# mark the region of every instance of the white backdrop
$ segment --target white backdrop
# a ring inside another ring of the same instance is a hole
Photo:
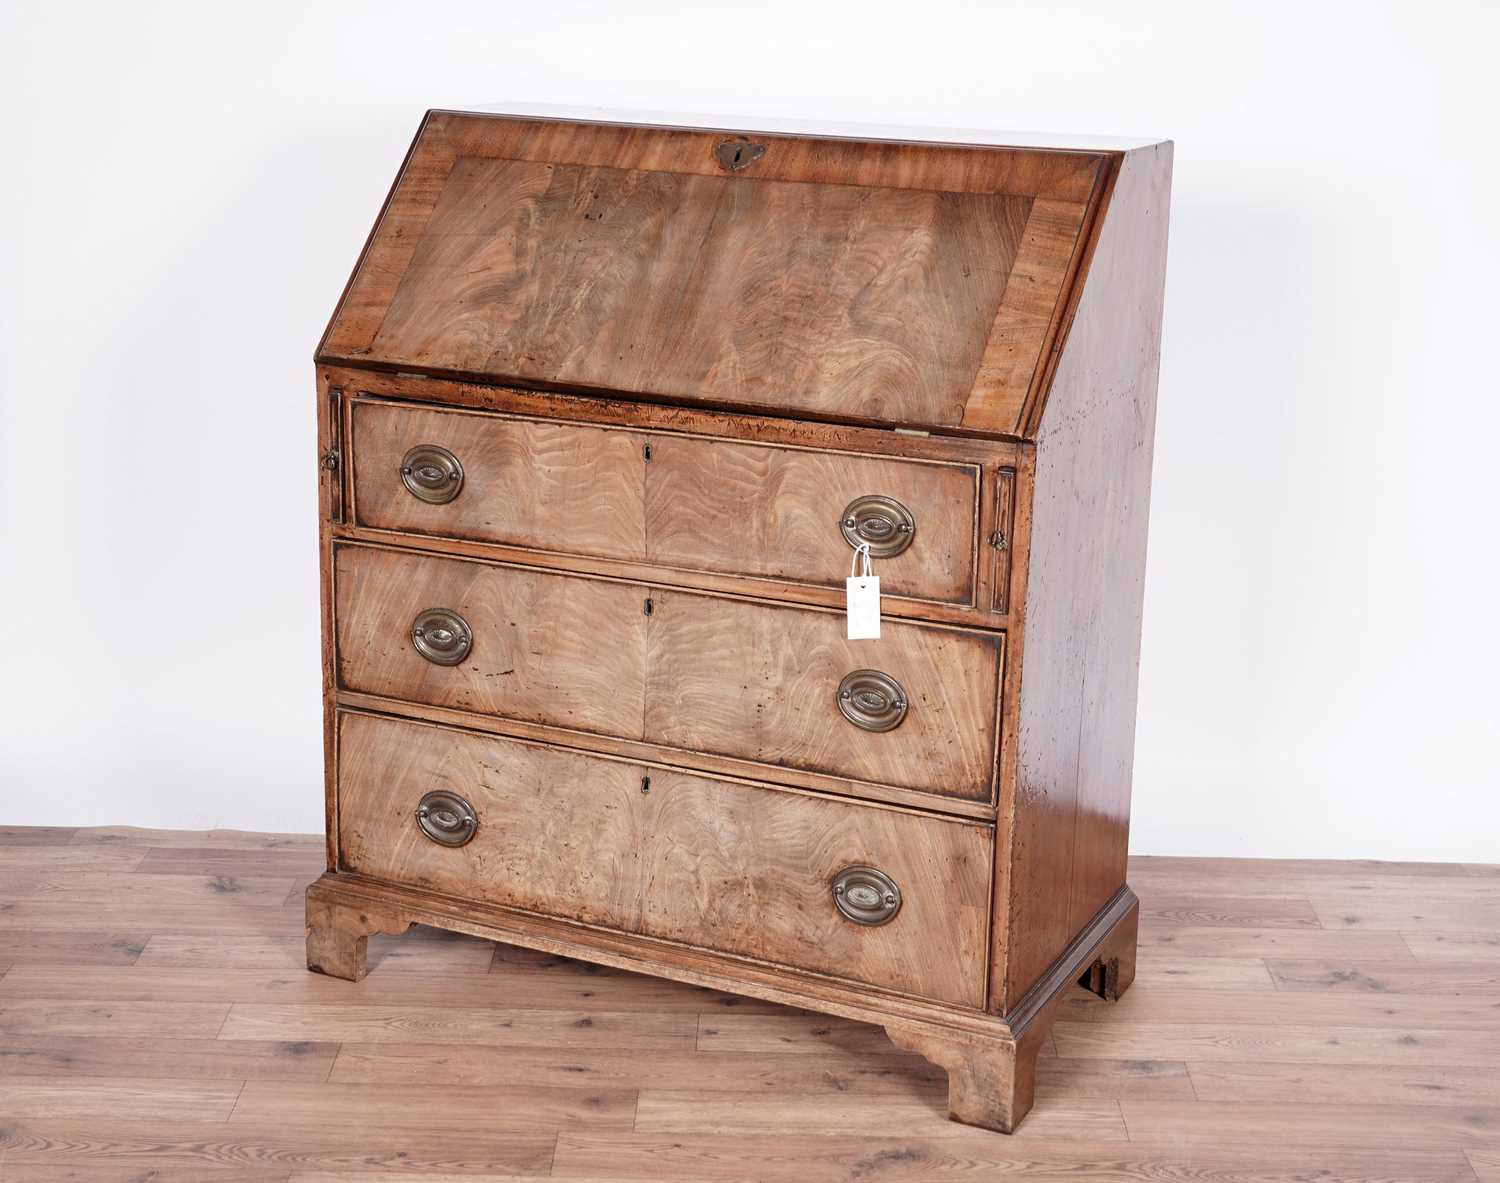
[[[1500,860],[1500,647],[1497,643],[1497,250],[1494,45],[1500,42],[1500,5],[1476,3],[941,3],[354,3],[265,0],[239,8],[195,3],[80,4],[9,0],[0,15],[3,255],[0,277],[0,822],[313,830],[321,826],[312,350],[424,109],[512,101],[820,120],[1165,136],[1178,142],[1143,655],[1133,845],[1137,852]]]

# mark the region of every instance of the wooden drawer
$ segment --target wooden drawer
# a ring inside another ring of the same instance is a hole
[[[987,826],[694,775],[433,725],[344,712],[339,719],[338,825],[343,868],[369,877],[787,965],[946,1002],[978,1007],[983,1000],[992,832]],[[855,924],[834,907],[831,883],[850,866],[877,867],[898,885],[902,905],[892,920],[876,928]],[[422,796],[436,788],[460,794],[479,821],[472,840],[460,847],[440,846],[420,831],[414,815]]]
[[[916,527],[906,551],[877,562],[885,594],[962,605],[974,603],[980,470],[976,464],[900,459],[465,411],[431,410],[361,398],[353,402],[351,422],[355,515],[359,526],[649,564],[657,567],[837,588],[848,574],[852,551],[840,528],[841,514],[857,498],[873,495],[893,498],[909,511]],[[443,503],[424,502],[402,483],[403,459],[419,445],[439,445],[457,457],[463,473],[455,496]]]
[[[337,670],[342,689],[760,762],[756,776],[775,780],[781,766],[976,801],[990,801],[996,765],[997,701],[1003,634],[885,620],[880,641],[846,641],[842,612],[785,606],[353,544],[337,548],[335,566]],[[854,670],[877,668],[899,681],[910,707],[898,727],[884,732],[864,731],[843,717],[836,698],[840,682]],[[434,665],[416,652],[409,632],[417,615],[436,606],[459,612],[473,633],[472,649],[459,666]]]

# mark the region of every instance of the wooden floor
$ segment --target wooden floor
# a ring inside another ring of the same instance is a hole
[[[0,1176],[7,1183],[120,1180],[356,1183],[556,1177],[577,1180],[985,1180],[1240,1183],[1299,1180],[1500,1181],[1500,866],[1135,859],[1130,880],[1143,900],[1139,977],[1127,998],[1112,1006],[1077,990],[1043,1055],[1036,1108],[1015,1137],[978,1131],[944,1121],[937,1071],[891,1045],[879,1029],[423,930],[372,941],[372,975],[357,986],[304,972],[300,894],[322,865],[319,838],[228,832],[0,829]]]

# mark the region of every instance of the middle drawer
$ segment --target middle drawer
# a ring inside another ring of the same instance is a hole
[[[707,594],[347,543],[335,553],[335,604],[338,677],[342,689],[766,764],[759,777],[776,780],[775,765],[974,801],[991,801],[996,764],[997,704],[1004,635],[884,619],[879,641],[847,641],[842,612],[752,602]]]

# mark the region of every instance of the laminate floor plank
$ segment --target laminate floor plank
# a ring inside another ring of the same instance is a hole
[[[1036,1108],[1011,1138],[946,1121],[944,1072],[892,1044],[881,1028],[421,927],[369,939],[371,974],[358,984],[305,972],[301,894],[325,856],[318,836],[111,829],[0,832],[0,1178],[7,1183],[454,1183],[554,1177],[580,1183],[791,1183],[1021,1179],[1051,1183],[1500,1183],[1500,873],[1476,865],[1133,859],[1132,881],[1143,901],[1136,983],[1118,1004],[1072,989],[1039,1053]]]
[[[1186,1061],[1255,1061],[1293,1063],[1427,1065],[1481,1068],[1500,1060],[1500,1033],[1379,1026],[1302,1026],[1244,1023],[1218,1025],[1133,1022],[1124,1024],[1059,1021],[1053,1032],[1059,1057],[1100,1058],[1154,1057]]]
[[[1487,1107],[1500,1107],[1500,1077],[1490,1068],[1360,1064],[1195,1062],[1187,1066],[1194,1090],[1200,1100],[1266,1103],[1436,1105],[1475,1104]]]
[[[721,1090],[728,1079],[746,1093],[817,1093],[941,1097],[947,1084],[944,1072],[919,1057],[893,1049],[885,1056],[829,1046],[819,1057],[803,1053],[704,1051],[657,1054],[647,1058],[630,1051],[597,1050],[573,1056],[547,1049],[391,1044],[344,1044],[329,1079],[340,1082],[459,1083],[478,1086],[526,1084],[649,1088],[667,1091],[694,1089]],[[1184,1063],[1146,1060],[1063,1060],[1051,1058],[1039,1063],[1038,1088],[1079,1097],[1111,1098],[1129,1095],[1192,1098],[1193,1091]]]
[[[0,1113],[11,1119],[41,1118],[58,1119],[93,1117],[148,1120],[170,1112],[177,1121],[225,1122],[229,1117],[244,1086],[238,1081],[220,1082],[84,1077],[65,1079],[6,1074],[0,1081]]]
[[[776,1014],[751,1013],[704,1014],[699,1025],[697,1045],[699,1050],[736,1052],[752,1055],[771,1050],[783,1053],[823,1055],[830,1047],[872,1055],[889,1055],[893,1045],[883,1028],[819,1014],[782,1009]],[[1055,1054],[1045,1047],[1040,1058]]]
[[[145,1079],[218,1079],[242,1081],[251,1079],[326,1080],[332,1070],[339,1045],[335,1043],[289,1042],[145,1037],[73,1036],[9,1036],[0,1047],[0,1074],[67,1077],[127,1076]]]
[[[68,869],[47,873],[31,870],[24,892],[8,894],[6,877],[0,874],[0,897],[56,903],[89,903],[103,898],[119,906],[134,901],[173,905],[193,904],[203,900],[283,907],[295,881],[289,876],[272,878],[223,875],[201,876],[148,874],[138,870],[123,872]]]
[[[312,852],[316,857],[322,857],[326,842],[321,834],[295,834],[250,832],[233,830],[181,831],[122,826],[82,828],[73,835],[71,844],[89,846],[177,847],[257,850],[299,850]]]
[[[100,999],[59,1001],[48,999],[0,998],[0,1038],[19,1036],[93,1036],[155,1038],[215,1038],[231,1010],[227,1003],[113,1001]]]
[[[1371,960],[1409,960],[1413,953],[1399,932],[1292,928],[1251,928],[1166,925],[1143,923],[1140,930],[1138,960],[1148,960],[1157,953],[1177,959],[1196,957],[1221,958],[1298,958],[1343,957]]]
[[[342,1124],[359,1123],[397,1127],[420,1126],[429,1130],[449,1129],[459,1139],[466,1129],[482,1126],[491,1131],[507,1130],[517,1132],[588,1128],[630,1130],[636,1117],[637,1090],[545,1087],[533,1085],[504,1087],[325,1083],[251,1081],[245,1084],[228,1123]]]
[[[746,1095],[731,1091],[716,1092],[641,1090],[634,1129],[641,1133],[788,1135],[802,1133],[887,1135],[895,1128],[932,1138],[969,1139],[975,1131],[948,1120],[945,1099],[936,1094],[929,1098],[888,1097],[876,1106],[863,1096],[785,1093],[776,1096]],[[1126,1136],[1117,1100],[1044,1098],[1040,1097],[1019,1132],[1029,1139],[1062,1138],[1124,1141]]]
[[[0,867],[8,873],[17,873],[27,870],[54,872],[73,869],[90,872],[128,872],[137,868],[148,853],[145,849],[124,846],[112,847],[97,847],[62,845],[6,845],[0,842]]]
[[[1449,932],[1405,931],[1400,934],[1409,952],[1419,961],[1474,964],[1500,967],[1500,931],[1490,929],[1476,932]]]
[[[1320,928],[1324,926],[1308,899],[1256,896],[1227,896],[1149,893],[1142,901],[1140,911],[1141,922],[1149,926],[1233,927],[1240,928]]]
[[[130,965],[138,960],[152,936],[147,932],[104,932],[84,930],[36,930],[0,928],[0,960],[13,965],[45,964],[50,966],[67,965]]]
[[[1221,1149],[1179,1146],[1171,1142],[1128,1142],[1072,1139],[1051,1144],[1022,1133],[997,1143],[981,1135],[934,1138],[921,1135],[792,1135],[770,1138],[759,1135],[566,1133],[559,1137],[553,1177],[578,1182],[603,1178],[648,1183],[664,1180],[702,1180],[717,1183],[828,1183],[851,1180],[878,1180],[891,1183],[989,1183],[1012,1179],[1029,1183],[1387,1183],[1474,1183],[1462,1151],[1346,1150],[1330,1166],[1312,1167],[1305,1147],[1264,1146]]]
[[[1454,995],[1473,999],[1481,997],[1500,997],[1500,956],[1487,964],[1483,961],[1442,963],[1426,961],[1394,962],[1362,962],[1331,960],[1269,960],[1265,963],[1278,991],[1332,993]]]
[[[1300,1147],[1305,1151],[1308,1170],[1334,1164],[1347,1148],[1380,1149],[1394,1152],[1424,1149],[1460,1150],[1500,1148],[1500,1108],[1474,1105],[1397,1105],[1198,1102],[1188,1106],[1169,1101],[1123,1099],[1119,1102],[1131,1140],[1169,1140],[1183,1147]]]
[[[302,908],[252,904],[225,897],[212,897],[193,902],[154,902],[147,899],[122,901],[108,898],[71,900],[24,899],[0,908],[0,933],[17,929],[80,930],[191,934],[222,934],[226,932],[278,936],[297,931],[303,922]]]
[[[415,1039],[438,1044],[446,1043],[568,1048],[635,1048],[647,1053],[657,1050],[688,1050],[695,1042],[697,1016],[627,1012],[520,1010],[417,1006],[376,1006],[333,1004],[268,1005],[236,1003],[231,1007],[220,1036],[224,1038],[374,1042],[410,1042]]]
[[[1489,1152],[1483,1151],[1469,1151],[1467,1155],[1470,1164],[1478,1180],[1482,1183],[1500,1183],[1500,1151]]]
[[[224,936],[213,934],[180,935],[167,933],[154,935],[143,948],[139,968],[306,975],[305,938],[299,934],[280,936]],[[491,941],[424,930],[399,936],[374,935],[368,941],[368,965],[385,975],[399,971],[412,971],[426,975],[488,974],[492,955]]]
[[[288,1183],[292,1176],[288,1170],[281,1168],[256,1168],[195,1166],[155,1168],[142,1172],[104,1164],[62,1166],[27,1164],[5,1164],[4,1183]]]
[[[196,875],[200,876],[315,877],[324,869],[324,852],[320,843],[317,847],[264,848],[258,849],[206,847],[148,847],[142,853],[137,869],[143,873]]]
[[[1144,984],[1151,988],[1191,989],[1212,991],[1221,990],[1252,990],[1273,991],[1277,986],[1263,957],[1178,957],[1163,951],[1137,964],[1136,985]]]
[[[1485,1034],[1494,1032],[1500,1019],[1500,999],[1462,994],[1304,993],[1283,991],[1274,993],[1184,991],[1164,987],[1151,991],[1131,991],[1114,1005],[1081,988],[1074,988],[1063,1001],[1058,1017],[1071,1022],[1207,1024],[1225,1026],[1251,1019],[1257,1024],[1364,1026],[1387,1028],[1406,1026],[1456,1030],[1469,1029]],[[15,970],[15,976],[35,971]]]
[[[115,1170],[114,1180],[154,1180],[150,1172],[184,1172],[187,1178],[213,1180],[217,1171],[281,1171],[288,1174],[298,1170],[422,1172],[428,1174],[545,1176],[550,1171],[557,1138],[555,1133],[495,1131],[483,1123],[457,1134],[452,1128],[430,1129],[418,1123],[381,1124],[364,1120],[346,1123],[232,1121],[214,1124],[181,1122],[164,1115],[153,1120],[21,1120],[0,1124],[0,1162],[8,1171],[26,1167],[73,1167]]]
[[[76,828],[58,827],[36,827],[5,825],[0,827],[0,847],[52,847],[65,845],[72,841],[77,832]]]
[[[1331,892],[1311,896],[1311,903],[1323,927],[1365,930],[1419,930],[1429,935],[1476,930],[1500,931],[1500,888],[1485,884],[1481,890],[1469,879],[1468,891],[1452,895],[1420,894],[1380,894]]]

